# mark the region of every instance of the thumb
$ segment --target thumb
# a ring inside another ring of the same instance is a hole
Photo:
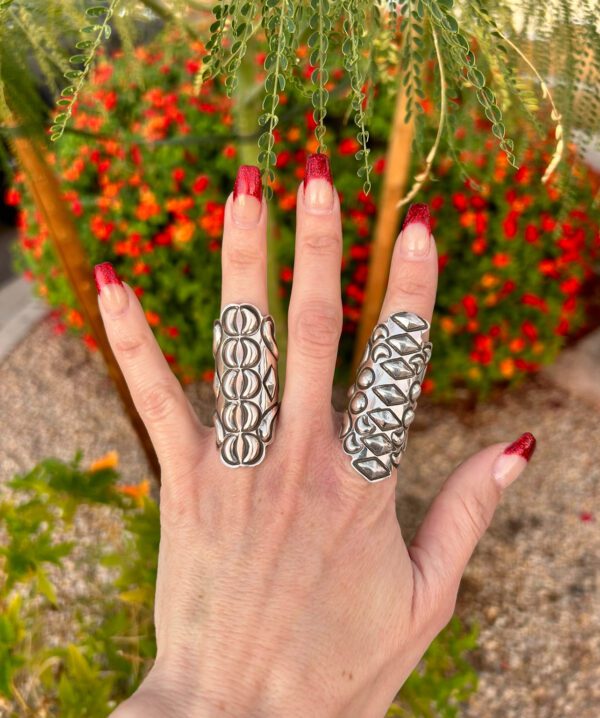
[[[408,551],[415,567],[415,605],[422,607],[425,612],[443,616],[443,621],[449,619],[453,610],[460,581],[466,566],[478,542],[490,524],[502,493],[524,470],[535,449],[536,441],[532,434],[526,432],[511,444],[496,444],[479,452],[460,465],[449,477],[431,506]]]

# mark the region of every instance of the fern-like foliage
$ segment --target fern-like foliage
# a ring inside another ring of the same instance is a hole
[[[597,138],[600,112],[600,69],[599,0],[522,0],[517,16],[512,0],[217,0],[210,12],[197,0],[139,0],[129,3],[107,0],[0,0],[0,124],[33,123],[47,114],[39,97],[39,75],[50,92],[58,97],[59,110],[49,133],[56,141],[68,127],[75,101],[88,76],[95,57],[115,25],[123,51],[132,55],[136,24],[154,17],[164,23],[173,22],[204,41],[206,52],[196,79],[198,92],[208,79],[223,81],[229,94],[242,103],[254,98],[257,92],[237,91],[252,73],[263,85],[262,109],[256,117],[260,160],[267,186],[273,179],[281,94],[290,83],[303,91],[314,117],[316,145],[321,152],[327,151],[326,132],[332,70],[344,69],[346,78],[334,88],[348,98],[348,120],[357,124],[357,173],[363,178],[365,191],[370,190],[369,133],[370,96],[375,90],[404,92],[405,121],[414,123],[415,148],[422,163],[408,195],[413,196],[433,172],[435,156],[443,147],[460,163],[451,110],[464,92],[473,92],[510,164],[517,166],[519,153],[513,138],[506,135],[505,116],[519,109],[539,133],[552,131],[557,142],[543,179],[547,180],[557,168],[566,142],[574,138],[583,153]],[[439,116],[439,133],[432,148],[423,147],[423,104]],[[266,42],[265,67],[243,72],[250,43]],[[308,53],[310,73],[299,73],[299,55]],[[70,82],[64,88],[63,73]],[[37,72],[30,71],[32,58]],[[76,52],[64,52],[70,45]]]
[[[86,80],[96,53],[103,40],[109,40],[111,33],[110,21],[120,0],[112,0],[106,5],[95,5],[86,9],[85,14],[90,23],[81,29],[83,38],[76,43],[77,54],[70,57],[69,62],[77,68],[65,71],[65,78],[74,84],[65,87],[61,92],[61,98],[56,103],[63,111],[54,117],[53,124],[50,129],[52,141],[56,141],[63,135],[65,127],[71,116],[75,102]]]

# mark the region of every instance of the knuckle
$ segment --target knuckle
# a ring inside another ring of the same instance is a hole
[[[241,271],[246,270],[248,266],[255,265],[263,261],[263,253],[256,242],[248,241],[248,237],[232,237],[229,242],[225,242],[223,246],[223,262],[226,268]]]
[[[424,280],[417,277],[400,277],[394,281],[393,289],[402,297],[423,298],[423,299],[428,297],[431,291],[429,283]]]
[[[303,352],[309,353],[313,356],[327,356],[336,350],[341,330],[342,318],[340,309],[328,304],[309,304],[301,309],[298,313],[293,324],[294,332],[299,349]]]
[[[301,247],[312,254],[319,256],[330,256],[339,254],[341,246],[341,237],[334,233],[319,233],[311,232],[302,238]]]
[[[179,388],[172,383],[163,382],[142,391],[139,403],[140,413],[149,421],[153,423],[163,421],[173,415],[180,407],[180,393]]]
[[[456,591],[452,596],[446,596],[442,597],[433,613],[433,622],[437,634],[446,627],[451,620],[454,614],[456,606]]]
[[[461,504],[462,511],[460,513],[461,518],[458,519],[460,523],[459,530],[462,532],[469,532],[476,542],[481,538],[489,526],[492,518],[492,512],[488,505],[478,496],[474,494],[466,497],[458,493],[458,498]]]
[[[117,340],[114,347],[116,354],[126,362],[130,362],[137,358],[141,354],[145,351],[148,345],[148,338],[143,335],[139,335],[133,336],[122,337]]]

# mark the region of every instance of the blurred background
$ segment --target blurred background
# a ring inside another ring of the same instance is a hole
[[[139,297],[161,347],[205,424],[212,420],[211,329],[219,308],[221,236],[224,206],[240,163],[260,163],[268,189],[270,306],[285,350],[285,314],[292,282],[295,196],[309,152],[327,151],[343,206],[344,256],[341,269],[344,319],[334,399],[341,410],[348,382],[379,310],[394,240],[410,200],[429,203],[440,256],[440,285],[432,335],[434,353],[398,486],[398,514],[408,541],[447,473],[466,456],[494,441],[510,441],[526,430],[535,434],[539,448],[525,476],[507,495],[463,580],[456,615],[406,684],[388,715],[545,718],[596,718],[600,710],[599,478],[600,415],[600,224],[598,216],[600,51],[597,3],[591,2],[437,2],[221,2],[214,11],[201,2],[154,0],[133,3],[0,0],[0,615],[0,716],[105,716],[140,684],[154,656],[152,605],[159,531],[157,463],[103,335],[91,273],[94,263],[110,260]]]

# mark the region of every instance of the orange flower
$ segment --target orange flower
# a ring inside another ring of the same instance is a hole
[[[499,280],[496,276],[490,273],[485,273],[482,277],[480,282],[482,287],[488,289],[493,287],[498,284]]]
[[[291,142],[296,142],[300,139],[301,135],[300,129],[296,127],[292,127],[288,132],[287,135],[287,139]]]
[[[440,320],[440,324],[443,331],[448,334],[452,334],[455,330],[455,324],[454,320],[450,317],[444,317]]]
[[[119,456],[117,451],[113,450],[107,453],[103,456],[93,461],[89,466],[89,472],[96,472],[105,469],[116,469],[119,461]]]
[[[149,310],[146,310],[145,315],[147,320],[151,327],[152,326],[156,326],[160,324],[160,316],[156,313]]]
[[[515,371],[515,366],[514,362],[512,358],[506,358],[500,362],[499,366],[501,375],[505,378],[510,378],[514,375]]]
[[[173,226],[172,238],[175,244],[183,244],[188,242],[192,239],[195,229],[195,224],[190,221],[186,221]]]
[[[149,495],[149,490],[150,486],[149,481],[146,479],[135,485],[126,485],[118,486],[117,489],[119,492],[132,498],[140,505],[143,503],[143,499]]]
[[[479,380],[481,377],[481,370],[477,367],[470,367],[467,373],[469,377],[470,378],[474,380]]]
[[[80,312],[72,308],[67,315],[67,320],[70,325],[76,328],[82,328],[84,324],[84,319]]]

